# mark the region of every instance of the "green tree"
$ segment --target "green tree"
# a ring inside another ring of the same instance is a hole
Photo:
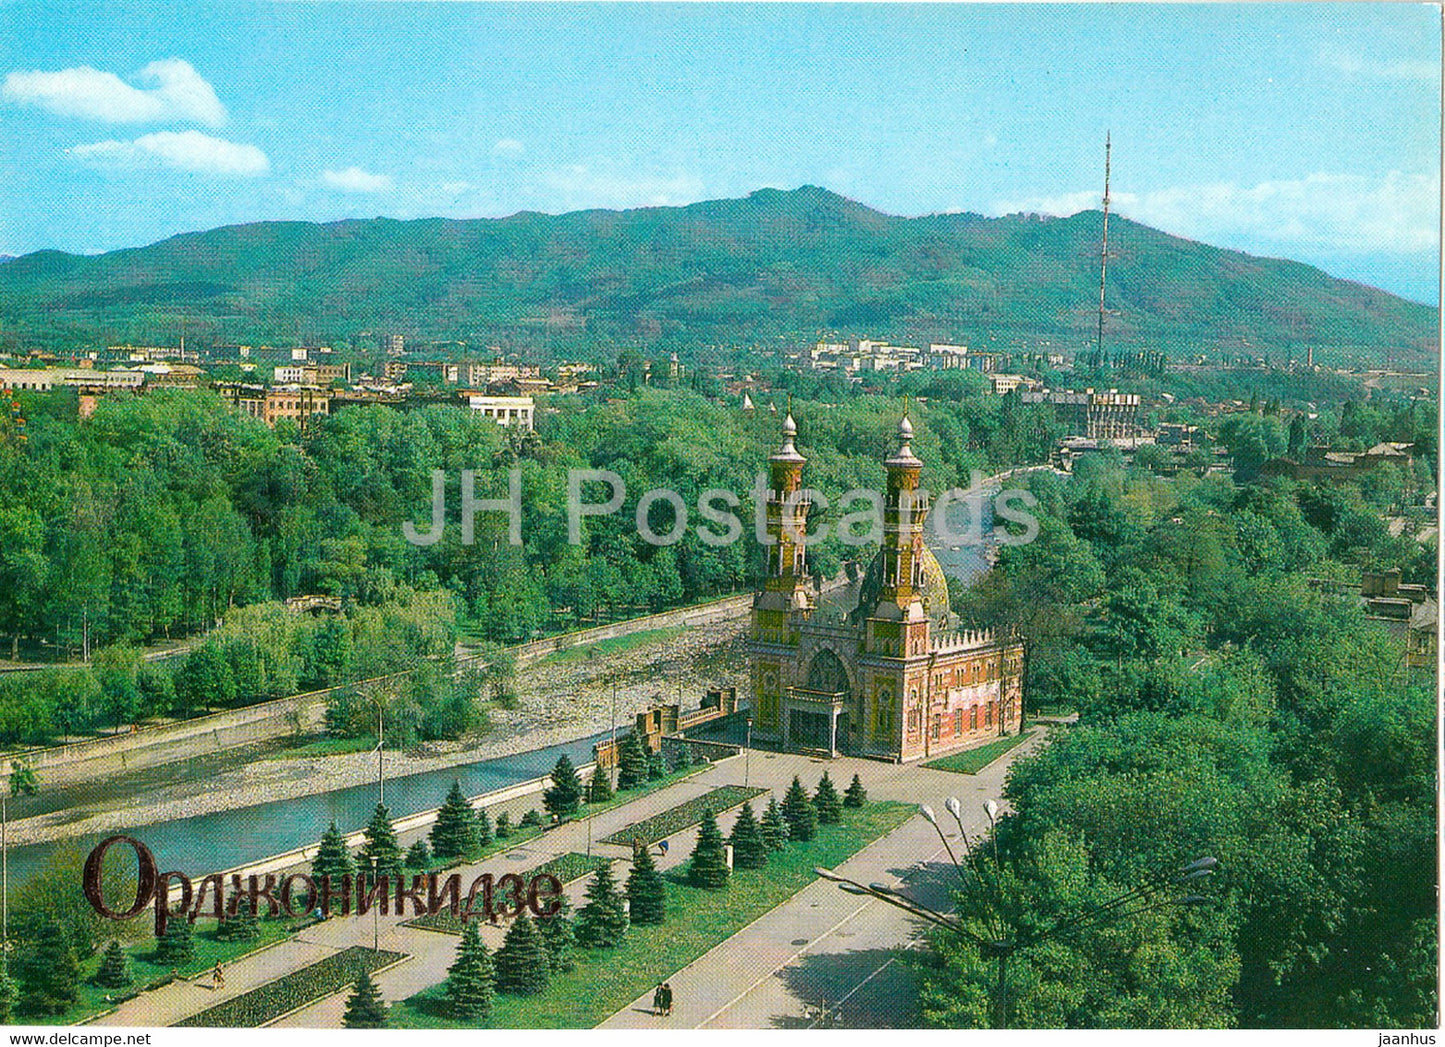
[[[385,804],[378,803],[370,820],[364,831],[364,841],[358,855],[359,876],[365,876],[369,883],[372,878],[389,877],[400,877],[403,872],[403,857]]]
[[[503,811],[497,816],[495,827],[495,838],[499,840],[507,838],[511,836],[513,831],[512,823],[508,812]]]
[[[782,815],[788,825],[790,839],[800,841],[810,841],[817,835],[818,819],[817,811],[796,774],[782,802]]]
[[[157,939],[155,954],[156,963],[165,966],[180,966],[194,959],[194,941],[191,924],[184,914],[169,920],[163,935]]]
[[[662,924],[666,918],[666,890],[663,878],[657,867],[648,847],[635,847],[632,867],[625,888],[628,901],[630,922],[640,925]]]
[[[323,834],[315,857],[312,863],[312,874],[319,887],[322,878],[329,875],[334,886],[339,888],[342,878],[355,872],[355,864],[346,845],[345,839],[338,829],[336,822],[332,820]]]
[[[710,889],[717,889],[727,886],[730,871],[728,867],[724,841],[712,811],[706,810],[700,822],[697,840],[690,859],[688,878],[693,885]]]
[[[495,982],[497,991],[514,995],[535,995],[545,991],[549,978],[548,958],[535,923],[524,911],[515,918],[494,958]]]
[[[43,922],[35,939],[20,951],[15,968],[19,987],[19,1012],[28,1015],[59,1015],[78,999],[79,965],[72,947],[59,923],[52,919]],[[173,922],[184,924],[184,919]]]
[[[19,995],[19,988],[9,972],[8,960],[0,955],[0,1025],[11,1024]]]
[[[760,823],[760,831],[769,849],[775,851],[784,849],[790,837],[788,824],[775,797],[771,796]]]
[[[94,977],[95,984],[109,988],[121,988],[131,985],[133,980],[129,967],[128,958],[118,941],[112,940],[103,955],[102,961]]]
[[[495,836],[490,818],[485,808],[477,808],[475,818],[475,834],[478,847],[484,847],[493,842]]]
[[[813,796],[818,824],[837,824],[841,819],[841,804],[833,783],[826,769]]]
[[[181,702],[183,714],[188,715],[196,711],[228,707],[235,702],[237,695],[233,672],[220,646],[214,642],[207,641],[189,653],[176,676],[176,693]]]
[[[627,930],[629,919],[621,896],[617,890],[612,873],[611,861],[598,868],[586,890],[586,900],[579,911],[575,930],[578,943],[587,948],[612,948],[620,944]]]
[[[769,849],[751,807],[751,801],[743,805],[736,819],[729,838],[732,847],[735,867],[742,869],[754,869],[763,867],[766,863]]]
[[[612,798],[613,794],[607,773],[600,766],[595,768],[588,787],[587,802],[594,804],[603,803]]]
[[[543,818],[540,812],[534,808],[530,808],[520,819],[519,826],[527,828],[539,828],[543,826]]]
[[[647,779],[651,781],[659,780],[666,776],[667,771],[664,759],[660,751],[649,750],[646,755]]]
[[[583,786],[574,766],[564,753],[558,760],[551,774],[552,786],[546,789],[543,794],[544,806],[550,815],[560,824],[576,814],[580,808],[583,790]]]
[[[430,832],[431,848],[438,859],[446,860],[475,854],[479,845],[479,820],[462,791],[458,781],[454,780]]]
[[[494,993],[495,974],[491,956],[480,936],[477,921],[471,920],[465,924],[455,960],[448,970],[444,991],[449,1012],[453,1018],[472,1021],[482,1021],[490,1017]]]
[[[388,1015],[388,1009],[369,971],[363,971],[356,979],[352,993],[348,999],[343,1017],[344,1028],[352,1029],[378,1029],[386,1027]]]
[[[574,950],[576,943],[574,923],[570,903],[564,893],[558,900],[560,904],[556,912],[538,917],[537,924],[547,957],[548,967],[551,974],[567,973],[575,968]]]
[[[867,803],[867,793],[858,774],[856,772],[849,786],[845,792],[843,799],[843,806],[850,808],[861,808]]]
[[[243,892],[230,900],[235,906],[235,912],[221,919],[216,930],[216,939],[224,941],[248,941],[259,937],[260,929],[257,911],[257,904],[253,904],[248,895]],[[333,884],[339,886],[339,881],[333,879]]]
[[[424,870],[431,864],[432,854],[425,838],[418,838],[407,851],[404,863],[406,868],[417,870]]]
[[[647,764],[646,755],[634,732],[629,732],[622,739],[618,747],[618,767],[617,790],[623,791],[635,788],[647,781]]]

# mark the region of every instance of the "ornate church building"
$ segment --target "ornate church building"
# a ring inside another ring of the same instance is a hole
[[[788,750],[864,756],[903,762],[941,755],[1021,730],[1024,645],[1012,639],[997,639],[991,630],[961,632],[954,627],[944,572],[923,540],[929,500],[919,486],[922,463],[911,451],[912,427],[906,415],[899,424],[899,448],[885,463],[887,475],[882,546],[856,588],[857,606],[820,608],[805,567],[805,548],[798,538],[805,533],[808,504],[800,496],[804,458],[795,447],[796,424],[790,414],[783,423],[783,445],[769,458],[771,479],[766,508],[769,574],[753,605],[749,650],[754,736]]]

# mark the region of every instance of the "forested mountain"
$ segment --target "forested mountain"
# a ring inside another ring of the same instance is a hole
[[[949,215],[891,217],[814,186],[672,208],[515,215],[497,220],[356,220],[333,223],[265,222],[181,235],[150,246],[86,258],[43,250],[0,266],[0,345],[173,341],[183,322],[195,341],[343,340],[368,330],[398,331],[422,339],[469,338],[545,352],[624,344],[688,349],[711,345],[797,346],[827,335],[965,342],[977,348],[1048,340],[1066,349],[1089,345],[1096,322],[1100,213],[1069,217]],[[1259,258],[1174,237],[1118,218],[1111,226],[1110,304],[1112,341],[1182,352],[1220,347],[1282,352],[1307,344],[1418,362],[1438,352],[1434,310],[1293,262]]]

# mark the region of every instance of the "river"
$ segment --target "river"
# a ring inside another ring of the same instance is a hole
[[[161,870],[176,869],[193,876],[228,869],[316,842],[331,819],[345,832],[360,829],[369,820],[377,801],[377,787],[375,783],[136,827],[130,833],[150,847]],[[470,797],[545,775],[564,752],[576,765],[592,761],[592,744],[608,732],[577,741],[388,780],[385,784],[386,803],[393,819],[441,806],[454,779]],[[85,852],[111,832],[10,848],[8,863],[12,891],[33,875],[57,851],[78,846]]]

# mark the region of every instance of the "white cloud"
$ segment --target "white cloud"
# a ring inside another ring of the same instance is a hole
[[[541,177],[552,198],[551,202],[568,210],[587,208],[619,208],[645,206],[661,206],[695,202],[703,197],[704,183],[695,176],[681,172],[671,176],[637,175],[616,172],[603,165],[602,170],[582,163],[546,172]]]
[[[1165,188],[1139,194],[1123,192],[1112,195],[1115,208],[1125,216],[1175,234],[1211,242],[1248,242],[1285,248],[1348,253],[1401,253],[1434,250],[1437,244],[1440,194],[1440,176],[1392,172],[1382,177],[1324,173],[1311,174],[1301,179],[1270,181],[1251,186],[1222,183]],[[1032,212],[1064,216],[1100,206],[1100,196],[1095,190],[997,203],[995,213]]]
[[[136,75],[146,87],[131,86],[114,74],[83,66],[57,71],[15,71],[8,74],[0,87],[0,98],[13,103],[34,105],[56,114],[119,123],[185,120],[218,127],[225,123],[228,114],[209,83],[185,60],[170,59],[151,63]]]
[[[386,175],[368,172],[355,166],[340,170],[327,170],[323,172],[322,179],[327,185],[346,192],[361,193],[372,193],[389,191],[394,188],[393,179]]]
[[[510,138],[504,138],[497,141],[494,145],[492,151],[496,155],[515,156],[520,155],[526,150],[523,142]]]
[[[136,167],[151,164],[159,164],[194,173],[233,176],[255,176],[267,173],[270,167],[268,157],[256,146],[233,142],[190,130],[182,132],[155,132],[130,141],[111,140],[74,146],[70,151],[75,157],[98,166],[113,167]]]
[[[1353,51],[1335,48],[1323,48],[1319,53],[1319,60],[1326,66],[1352,78],[1357,78],[1437,82],[1440,78],[1440,67],[1428,62],[1417,60],[1383,60],[1367,58]]]

